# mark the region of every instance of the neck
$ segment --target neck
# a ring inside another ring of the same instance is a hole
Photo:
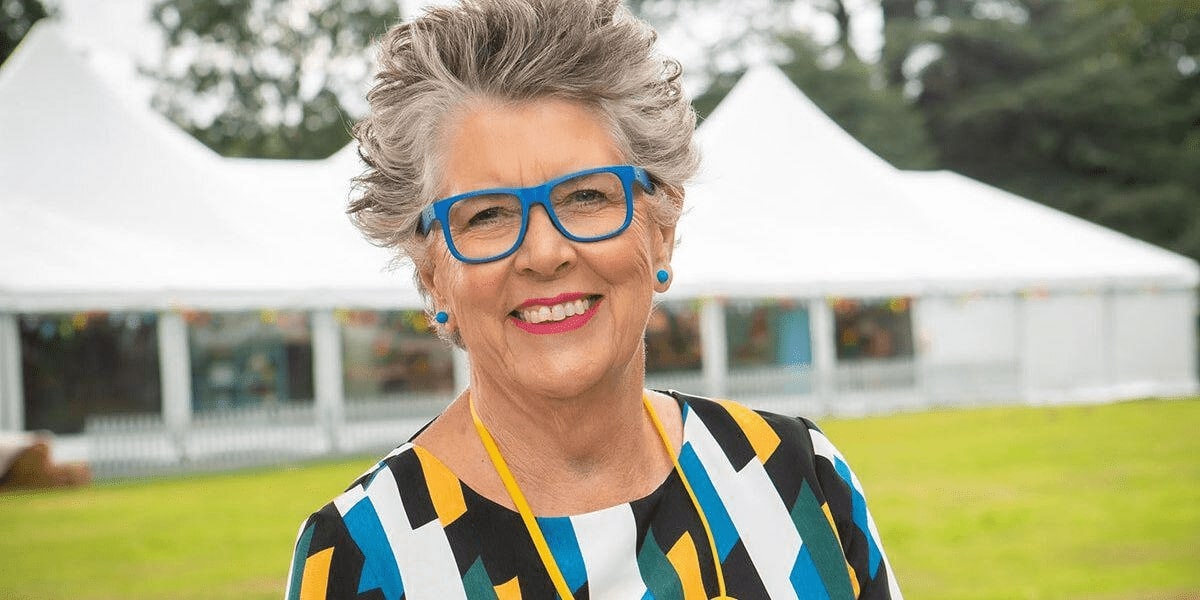
[[[603,386],[569,397],[520,393],[493,385],[482,378],[473,377],[469,397],[537,514],[558,514],[588,511],[632,500],[652,491],[670,471],[670,460],[644,410],[641,376],[632,378],[633,384]]]
[[[481,418],[515,468],[527,459],[539,459],[539,468],[554,467],[585,471],[622,450],[622,445],[612,443],[614,439],[635,440],[647,423],[642,403],[641,378],[630,378],[637,383],[622,385],[604,385],[573,396],[542,395],[493,385],[481,378],[473,377],[469,393]]]

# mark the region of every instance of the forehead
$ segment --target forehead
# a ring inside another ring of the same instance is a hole
[[[583,169],[622,163],[622,156],[607,124],[598,111],[584,104],[556,99],[543,99],[515,104],[485,101],[473,104],[451,123],[442,139],[444,145],[439,196],[443,197],[489,187],[537,185],[549,179]]]

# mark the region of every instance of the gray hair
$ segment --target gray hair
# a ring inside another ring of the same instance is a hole
[[[424,258],[423,238],[415,233],[420,211],[437,198],[443,149],[438,147],[450,117],[478,100],[518,103],[543,99],[562,99],[590,106],[609,126],[613,139],[628,162],[645,168],[655,183],[669,192],[655,195],[651,216],[660,225],[673,225],[679,217],[684,184],[696,173],[700,161],[693,140],[696,116],[680,85],[681,65],[654,52],[655,31],[614,0],[462,0],[458,6],[433,8],[422,17],[393,27],[379,43],[379,73],[368,97],[370,112],[352,128],[367,170],[355,180],[359,194],[348,206],[350,218],[372,243],[395,250],[397,260],[409,258],[419,267]],[[417,287],[425,294],[418,276]]]

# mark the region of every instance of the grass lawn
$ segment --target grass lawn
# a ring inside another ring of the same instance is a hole
[[[862,479],[887,551],[907,596],[916,599],[1200,599],[1200,437],[1193,432],[1200,421],[1200,399],[1046,408],[1014,407],[947,411],[820,423]],[[291,545],[301,520],[374,462],[374,456],[355,460],[283,469],[97,485],[88,489],[0,495],[0,599],[281,598]]]
[[[1200,599],[1200,438],[1195,431],[1200,421],[1200,399],[1165,401],[1140,401],[1098,406],[1000,408],[938,412],[823,423],[823,427],[847,457],[863,484],[888,554],[907,596],[916,599]]]

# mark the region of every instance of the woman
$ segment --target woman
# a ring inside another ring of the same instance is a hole
[[[755,412],[736,404],[644,389],[644,333],[655,293],[667,291],[684,182],[697,170],[693,112],[678,83],[678,65],[653,54],[654,33],[611,0],[468,0],[393,29],[381,43],[381,73],[370,95],[371,113],[354,129],[369,168],[350,213],[369,237],[411,259],[441,332],[470,355],[470,386],[435,420],[302,524],[288,589],[290,598],[802,598],[900,597],[856,480],[829,441],[810,422]]]

